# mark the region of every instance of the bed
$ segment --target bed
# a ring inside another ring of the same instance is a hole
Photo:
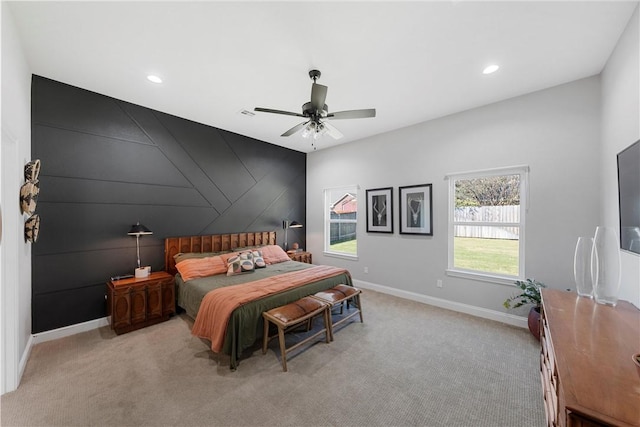
[[[253,346],[262,335],[262,312],[269,310],[342,283],[352,286],[352,278],[347,270],[326,266],[316,266],[291,260],[279,247],[275,246],[276,232],[258,232],[214,235],[175,237],[165,239],[165,261],[166,271],[175,276],[177,305],[190,317],[194,319],[194,331],[199,332],[198,337],[209,339],[213,351],[228,355],[230,359],[230,369],[235,370],[244,351]],[[239,253],[256,249],[265,253],[265,261],[275,260],[279,262],[267,263],[266,268],[255,268],[252,272],[228,275],[217,270],[217,274],[184,279],[176,266],[176,259],[181,262],[179,267],[195,261],[182,262],[186,259],[197,259],[213,257],[220,257],[226,261]],[[230,291],[240,294],[242,301],[231,310],[220,340],[202,335],[203,328],[213,328],[213,320],[208,314],[211,309],[210,304],[224,304],[223,300]],[[276,290],[266,295],[260,295],[254,292],[273,285]],[[278,253],[276,257],[267,258],[266,254],[272,251],[280,250],[284,257]],[[275,288],[280,285],[287,288]]]

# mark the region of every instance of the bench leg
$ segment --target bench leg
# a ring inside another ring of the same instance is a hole
[[[286,353],[284,329],[282,327],[278,326],[278,331],[280,347],[281,354],[282,360],[283,371],[285,372],[287,371],[286,358]]]
[[[326,332],[326,342],[329,343],[334,340],[333,339],[332,323],[331,314],[331,306],[328,305],[325,311],[324,312],[324,320]]]
[[[363,323],[363,316],[362,307],[360,299],[360,295],[359,293],[356,297],[356,301],[357,307],[359,311],[359,315],[361,323]]]
[[[269,329],[269,320],[265,318],[263,319],[264,323],[264,326],[263,331],[264,329],[263,338],[263,342],[262,351],[263,355],[266,354],[269,339],[268,335]]]

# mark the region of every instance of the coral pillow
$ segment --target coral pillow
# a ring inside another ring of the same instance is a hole
[[[179,253],[173,256],[176,264],[187,259],[196,258],[206,258],[221,255],[227,253],[227,251],[223,252],[214,252],[192,253]]]
[[[262,248],[261,250],[264,259],[267,264],[274,264],[282,262],[291,260],[284,250],[280,246],[276,245],[270,245]]]
[[[187,281],[196,278],[216,275],[225,273],[227,270],[225,263],[220,256],[212,256],[214,257],[198,258],[193,258],[184,260],[176,264],[176,268],[184,280]]]
[[[229,259],[235,257],[239,255],[239,252],[227,252],[229,253],[221,254],[220,256],[226,266],[227,264]]]

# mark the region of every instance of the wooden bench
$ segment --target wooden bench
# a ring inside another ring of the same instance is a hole
[[[287,372],[287,366],[286,362],[287,354],[302,345],[316,338],[324,333],[326,337],[326,342],[329,343],[331,339],[331,334],[330,305],[314,297],[305,297],[296,301],[280,307],[275,308],[263,313],[264,324],[263,343],[262,353],[266,355],[267,349],[268,341],[276,336],[269,337],[269,325],[272,323],[277,326],[282,361],[283,371]],[[314,317],[323,314],[324,323],[324,327],[317,332],[288,348],[285,345],[285,332],[295,327],[308,322]]]
[[[330,305],[331,309],[329,311],[333,310],[334,307],[340,306],[340,314],[342,314],[344,304],[347,304],[347,309],[351,301],[357,309],[354,312],[347,315],[334,323],[332,316],[330,316],[331,320],[330,329],[330,339],[333,340],[333,329],[337,326],[345,322],[352,317],[359,314],[361,324],[363,320],[362,308],[360,298],[361,290],[352,286],[340,284],[333,288],[316,293],[313,297]]]

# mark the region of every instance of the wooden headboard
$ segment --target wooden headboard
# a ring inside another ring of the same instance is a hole
[[[179,253],[192,253],[217,252],[230,251],[236,248],[261,245],[276,245],[276,231],[267,231],[265,232],[255,232],[228,234],[175,237],[169,237],[165,239],[165,270],[174,276],[177,272],[175,264],[174,256]]]

